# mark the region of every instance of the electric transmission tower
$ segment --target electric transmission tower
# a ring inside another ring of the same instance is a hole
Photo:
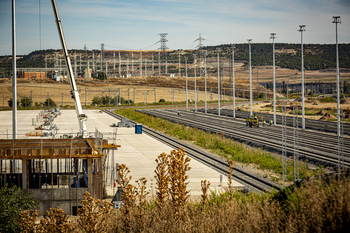
[[[195,47],[199,49],[198,50],[202,49],[204,47],[203,42],[205,40],[207,39],[205,39],[200,35],[202,34],[199,34],[199,38],[197,38],[194,42],[198,41],[198,45]]]
[[[164,67],[166,62],[166,57],[165,52],[168,48],[166,44],[168,41],[166,37],[169,34],[167,33],[161,33],[159,34],[161,38],[160,39],[158,42],[162,43],[161,44],[160,48],[158,49],[162,51],[163,61]],[[165,72],[166,74],[166,70],[167,70],[165,66]]]
[[[103,57],[104,47],[104,43],[101,43],[101,61],[100,68],[100,72],[103,72]]]
[[[205,71],[203,70],[205,69],[204,66],[204,50],[202,53],[201,49],[202,50],[204,46],[203,43],[203,41],[207,40],[205,39],[200,35],[202,34],[199,34],[199,37],[195,40],[193,41],[196,42],[198,41],[198,45],[196,47],[198,51],[198,59],[197,57],[199,71],[200,75],[201,78],[203,73],[204,74]]]

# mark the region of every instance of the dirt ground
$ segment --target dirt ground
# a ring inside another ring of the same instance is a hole
[[[330,114],[331,115],[329,115],[327,110],[332,111],[336,111],[337,104],[335,103],[322,103],[318,100],[308,100],[304,101],[304,108],[306,109],[315,110],[316,114],[314,115],[305,115],[305,119],[306,118],[317,120],[323,120],[336,119],[336,117]],[[273,113],[273,104],[269,103],[259,103],[257,104],[253,104],[253,112]],[[344,109],[344,114],[350,114],[349,110],[350,108],[350,98],[346,98],[345,102],[342,104],[340,104],[340,108]],[[294,101],[288,101],[287,103],[287,107],[290,106],[302,106],[302,102]],[[250,107],[249,103],[246,104],[241,107],[247,111],[249,111]],[[281,108],[281,101],[277,99],[276,104],[276,108]],[[293,114],[290,114],[291,110],[287,110],[287,116],[293,116]],[[276,111],[277,116],[282,114],[282,113],[278,111]],[[301,107],[299,107],[299,110],[301,110]]]
[[[96,96],[100,97],[105,96],[110,96],[112,98],[118,95],[120,87],[121,96],[128,101],[128,98],[133,101],[135,91],[135,102],[138,103],[142,102],[153,103],[161,99],[165,99],[168,103],[172,101],[172,88],[160,87],[129,85],[119,85],[111,83],[112,84],[92,85],[86,85],[78,84],[77,86],[80,91],[80,99],[83,106],[86,102],[88,106],[92,103],[92,99]],[[30,98],[32,95],[33,103],[38,102],[42,102],[49,97],[57,103],[61,105],[63,100],[63,105],[74,105],[74,102],[70,94],[70,85],[67,83],[17,83],[17,93],[18,99],[26,97]],[[12,96],[12,84],[9,82],[0,84],[0,107],[8,107],[8,101]],[[174,102],[186,100],[186,93],[185,89],[174,88],[173,90]],[[207,100],[217,100],[217,94],[211,94],[207,91]],[[188,98],[194,102],[195,97],[193,89],[188,91]],[[204,91],[199,91],[198,95],[198,99],[204,101],[205,97]],[[227,96],[226,99],[232,99],[232,97]],[[156,96],[155,93],[155,87],[156,89]]]

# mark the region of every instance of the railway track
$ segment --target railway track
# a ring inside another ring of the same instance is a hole
[[[269,126],[257,128],[254,127],[250,128],[245,125],[245,121],[234,119],[228,117],[209,114],[182,111],[180,110],[156,110],[146,109],[139,111],[147,114],[166,119],[170,121],[193,127],[214,133],[223,133],[225,137],[232,138],[241,142],[272,151],[281,152],[282,131],[280,126],[274,127]],[[307,130],[305,131],[299,130],[299,153],[300,157],[306,159],[315,164],[322,164],[326,166],[336,166],[338,163],[338,149],[337,144],[338,137],[333,134],[324,133]],[[293,128],[287,128],[287,156],[294,156]],[[344,144],[344,167],[350,167],[350,146],[349,141],[345,137]],[[181,112],[181,117],[176,113]]]
[[[320,131],[322,132],[337,133],[337,122],[321,121],[305,118],[305,128],[308,129]],[[243,111],[237,111],[235,112],[236,118],[241,118],[245,119],[245,118],[249,117],[249,112]],[[224,116],[233,117],[233,110],[227,109],[220,109],[220,115]],[[271,120],[273,121],[273,114],[267,113],[260,113],[259,111],[258,115],[262,115],[264,116],[264,120],[267,122]],[[344,124],[343,127],[344,131],[344,135],[350,135],[350,124]],[[293,117],[291,116],[287,116],[286,119],[286,125],[292,127],[293,125]],[[276,124],[282,124],[282,119],[281,115],[276,115]],[[214,109],[207,109],[207,113],[216,114],[217,116],[217,108],[212,108]],[[303,127],[302,126],[302,119],[299,114],[298,123],[299,128]],[[204,112],[203,108],[196,110],[199,112]],[[288,110],[286,111],[290,111],[292,110]],[[301,109],[300,107],[299,110]]]
[[[187,143],[181,142],[169,136],[165,135],[147,127],[148,126],[143,126],[143,132],[151,136],[175,149],[182,148],[185,150],[187,155],[191,158],[201,162],[206,165],[219,172],[227,176],[229,168],[227,162],[204,151],[195,148]],[[245,186],[246,189],[250,191],[258,191],[271,192],[272,189],[279,190],[284,187],[273,182],[269,180],[250,173],[245,171],[236,165],[232,174],[233,179]],[[109,115],[118,119],[124,117],[113,112],[107,110],[103,110],[103,112]],[[137,122],[130,121],[134,124]]]

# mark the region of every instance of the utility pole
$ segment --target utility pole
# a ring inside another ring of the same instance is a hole
[[[274,109],[274,126],[276,126],[276,91],[275,74],[275,46],[274,41],[277,37],[276,38],[276,33],[270,33],[271,37],[269,38],[273,40],[273,93]]]
[[[343,168],[343,157],[341,160],[341,154],[343,154],[340,147],[341,147],[341,142],[340,138],[341,134],[340,123],[340,96],[339,81],[340,83],[339,76],[339,61],[338,42],[338,33],[337,29],[338,23],[341,23],[340,18],[340,16],[333,16],[334,21],[331,23],[335,23],[336,35],[336,62],[337,68],[336,66],[337,72],[337,125],[338,145],[338,171],[342,170]]]
[[[94,52],[92,52],[92,65],[93,67],[92,68],[95,73],[95,61]]]
[[[188,79],[187,70],[187,62],[188,58],[186,56],[185,58],[185,68],[186,82],[186,111],[188,111],[188,82],[187,77]]]
[[[233,91],[232,95],[233,97],[233,117],[235,120],[235,84],[234,69],[234,53],[235,45],[232,45],[232,68],[233,66],[232,70],[233,74],[232,72],[233,76],[233,88],[232,93]]]
[[[113,54],[113,74],[115,74],[115,67],[116,63],[115,58],[115,51]]]
[[[160,53],[158,50],[158,68],[159,78],[161,76],[161,72],[160,59]]]
[[[181,76],[180,63],[180,53],[178,57],[179,65],[178,63],[179,68],[178,66],[179,73],[180,74],[178,74],[180,78]]]
[[[252,79],[251,64],[251,43],[252,39],[247,39],[249,46],[249,61],[250,77],[250,116],[253,116],[252,105],[253,105],[252,100],[253,95],[252,90]]]
[[[217,68],[218,72],[218,116],[220,116],[220,68],[219,57],[219,53],[220,49],[219,47],[215,50],[217,51],[217,55],[218,69]]]
[[[193,55],[194,59],[194,75],[195,83],[194,87],[195,93],[195,112],[197,112],[197,98],[196,91],[197,93],[196,82],[196,60],[197,54],[195,54]]]
[[[104,43],[101,43],[101,62],[100,69],[101,67],[101,72],[103,72],[103,55],[104,47]]]
[[[152,75],[150,76],[154,76],[154,56],[152,52]]]
[[[45,78],[47,78],[47,54],[45,54]],[[41,78],[41,77],[40,76],[40,78]]]
[[[13,123],[12,121],[13,131],[13,139],[17,139],[17,84],[16,55],[16,31],[15,12],[15,0],[12,0],[12,64],[12,69],[13,73],[12,82],[12,89],[13,93],[12,104],[13,113],[12,115]]]
[[[133,57],[133,51],[132,54],[131,66],[132,66],[131,72],[131,76],[135,76],[133,75],[134,73]]]
[[[140,48],[140,77],[142,77],[142,52]]]
[[[119,52],[118,56],[119,54],[119,71],[118,69],[119,73],[119,77],[121,77],[121,58],[120,51],[117,52]]]
[[[205,78],[205,114],[207,114],[207,78],[206,63],[206,57],[207,53],[208,52],[204,51],[204,62]]]
[[[305,31],[305,25],[299,25],[300,29],[299,28],[299,32],[301,32],[301,61],[302,79],[302,128],[304,131],[305,127],[305,115],[304,102],[305,96],[304,89],[304,66],[303,49],[303,31]]]

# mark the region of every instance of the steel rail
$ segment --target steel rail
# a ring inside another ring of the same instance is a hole
[[[338,139],[336,135],[328,134],[324,134],[319,132],[309,131],[311,130],[306,131],[300,130],[299,132],[300,142],[306,146],[311,147],[315,149],[319,149],[321,143],[322,145],[322,149],[331,153],[337,153],[338,148],[337,143]],[[233,120],[232,118],[226,117],[221,116],[219,122],[221,127],[226,128],[235,129],[239,129],[247,131],[254,131],[262,136],[269,138],[274,138],[278,139],[281,135],[281,131],[280,127],[252,128],[247,128],[245,125],[245,121],[237,120],[239,119]],[[218,120],[218,116],[210,114],[201,114],[199,119],[203,122],[208,122],[212,120]],[[350,143],[345,141],[344,153],[350,157]],[[185,115],[194,117],[198,117],[198,113],[191,112],[181,111],[181,116]],[[292,130],[288,128],[287,140],[293,140],[292,134],[293,134]],[[178,111],[172,110],[166,110],[170,113],[177,114]]]
[[[215,133],[219,133],[223,132],[226,137],[233,138],[240,141],[246,141],[256,145],[263,145],[268,148],[280,150],[281,148],[281,144],[280,139],[275,140],[269,138],[261,137],[251,133],[246,133],[235,130],[226,129],[221,127],[216,126],[213,122],[210,124],[205,123],[201,123],[202,116],[198,117],[194,120],[186,119],[182,116],[172,116],[159,110],[143,110],[139,112],[141,112],[158,117],[160,117],[168,120],[186,125],[191,127],[195,127],[203,130],[208,131]],[[324,163],[333,165],[337,164],[338,160],[337,156],[333,155],[333,154],[322,151],[322,147],[320,144],[320,150],[311,149],[306,146],[299,146],[299,152],[308,158],[315,159]],[[288,154],[292,155],[294,151],[294,145],[287,143],[287,150]],[[344,164],[345,166],[350,167],[350,159],[345,157]],[[250,130],[247,126],[245,131]]]
[[[206,152],[193,147],[193,146],[183,142],[178,141],[178,140],[149,128],[147,126],[143,126],[143,132],[172,147],[176,149],[183,148],[188,156],[197,160],[219,172],[227,176],[228,176],[228,170],[229,168],[227,162],[210,154]],[[248,190],[253,191],[260,191],[271,192],[273,188],[275,190],[279,190],[284,187],[273,182],[269,180],[255,175],[245,171],[236,165],[232,173],[233,179],[245,185]],[[120,120],[123,116],[117,114],[106,110],[102,110],[111,116],[116,118]],[[136,124],[136,122],[129,120],[134,124]]]
[[[337,133],[337,123],[335,122],[320,121],[311,119],[305,119],[305,128],[308,129],[315,130],[323,132]],[[241,111],[236,111],[236,118],[245,118],[249,117],[249,112]],[[226,115],[225,116],[233,117],[232,112],[232,110],[225,109],[221,109],[220,116]],[[263,115],[265,120],[270,121],[268,120],[273,120],[273,114],[267,113],[258,113],[259,115]],[[344,124],[344,134],[350,135],[350,124]],[[293,126],[293,117],[291,116],[287,116],[287,126]],[[217,110],[215,109],[208,109],[207,112],[210,113],[217,115]],[[277,115],[276,123],[281,124],[282,120],[280,115]],[[301,128],[301,123],[302,119],[300,118],[298,119],[299,123],[299,128]],[[197,112],[204,112],[204,109],[198,109]]]

